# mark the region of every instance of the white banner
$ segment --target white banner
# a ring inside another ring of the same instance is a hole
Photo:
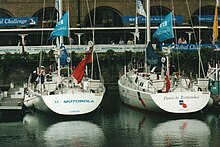
[[[146,45],[145,44],[129,45],[118,45],[108,44],[104,45],[103,44],[99,45],[95,45],[94,48],[96,51],[97,52],[107,52],[108,50],[112,50],[115,52],[123,52],[127,51],[138,52],[145,51],[146,47]],[[24,51],[29,53],[30,54],[37,54],[41,51],[43,51],[47,53],[52,50],[57,50],[55,46],[24,46]],[[1,46],[0,49],[0,54],[4,54],[9,53],[13,54],[16,53],[22,53],[22,46]],[[83,53],[87,52],[88,48],[88,45],[75,45],[69,46],[71,45],[65,45],[66,48],[69,53],[72,51],[76,52],[77,53]]]
[[[0,49],[0,54],[4,54],[8,53],[12,54],[17,53],[22,53],[22,46],[1,46]]]

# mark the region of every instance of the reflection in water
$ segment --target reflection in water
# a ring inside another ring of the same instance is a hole
[[[212,147],[219,147],[220,145],[220,136],[219,138],[220,134],[220,116],[219,114],[215,115],[217,114],[213,115],[215,114],[209,114],[205,116],[205,120],[204,120],[208,125],[210,129],[211,132],[209,146]]]
[[[101,125],[103,127],[103,131],[106,137],[107,143],[106,141],[107,146],[111,147],[114,146],[119,146],[134,147],[145,146],[150,147],[152,143],[150,134],[149,133],[154,126],[156,126],[157,123],[162,121],[163,119],[160,118],[154,115],[146,114],[148,113],[141,112],[131,109],[128,107],[121,106],[118,111],[117,113],[105,115],[102,120]]]
[[[30,125],[35,128],[43,128],[43,125],[45,125],[45,131],[41,132],[44,134],[41,134],[46,146],[91,146],[100,147],[104,146],[105,138],[103,133],[100,127],[99,128],[96,124],[89,122],[91,121],[80,121],[78,120],[74,121],[70,120],[58,122],[55,123],[53,121],[49,121],[52,123],[52,122],[55,124],[49,124],[51,125],[47,126],[49,122],[46,122],[46,118],[41,118],[42,116],[38,114],[36,115],[27,114],[24,118],[24,122],[29,125]]]
[[[96,147],[105,145],[104,144],[104,139],[105,141],[104,135],[101,129],[96,125],[90,122],[82,121],[69,121],[65,122],[61,122],[53,125],[48,128],[43,135],[48,145],[52,146],[59,145],[65,145],[84,146],[88,146],[86,145],[92,146],[96,146]]]
[[[210,135],[210,131],[209,127],[206,123],[202,121],[202,114],[188,115],[184,116],[176,115],[162,115],[158,113],[155,113],[139,111],[123,105],[121,105],[118,110],[117,113],[109,115],[108,117],[104,116],[102,117],[105,118],[102,123],[104,128],[104,132],[108,140],[114,140],[114,142],[109,141],[107,146],[117,146],[115,145],[124,146],[148,146],[146,147],[157,146],[209,146]],[[119,139],[115,138],[121,138]]]
[[[199,120],[193,119],[181,119],[177,120],[173,120],[158,124],[157,127],[154,128],[152,132],[152,136],[153,144],[156,146],[208,146],[209,142],[210,132],[209,128],[207,124]]]
[[[191,116],[184,116],[180,115],[174,116],[166,115],[162,115],[158,113],[145,112],[122,105],[117,91],[111,92],[105,96],[99,109],[90,115],[85,117],[76,117],[66,118],[36,113],[27,113],[20,121],[20,119],[13,121],[14,119],[5,122],[0,116],[0,147],[16,146],[20,147],[21,146],[30,147],[34,146],[39,147],[72,146],[84,147],[86,146],[97,147],[147,147],[170,146],[180,146],[187,147],[196,146],[220,147],[220,119],[219,114],[215,114],[202,113]],[[8,115],[9,118],[13,118],[13,115]]]
[[[3,122],[11,122],[22,121],[24,116],[24,114],[22,112],[18,111],[5,111],[0,109],[0,123]],[[13,117],[8,117],[11,116]]]
[[[0,125],[0,146],[8,146],[6,147],[11,146],[14,144],[14,141],[19,139],[20,140],[25,140],[26,136],[24,136],[25,131],[24,129],[24,125],[23,127],[22,121],[18,121],[20,122],[1,122]],[[20,132],[22,133],[19,133]]]

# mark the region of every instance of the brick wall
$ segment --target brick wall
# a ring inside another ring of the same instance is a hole
[[[6,10],[7,11],[14,17],[32,17],[34,13],[35,13],[44,7],[43,2],[43,0],[0,0],[0,9]],[[96,6],[99,7],[110,7],[117,11],[121,16],[126,15],[135,15],[135,0],[96,0]],[[184,15],[185,20],[189,19],[188,7],[187,9],[186,1],[188,1],[189,9],[190,7],[190,12],[191,14],[195,12],[199,8],[199,4],[198,0],[173,0],[172,1],[174,1],[174,10],[176,15]],[[78,12],[78,0],[70,0],[70,8],[71,26],[75,26],[77,24]],[[151,0],[151,6],[156,6],[161,5],[170,9],[171,9],[172,6],[171,0]],[[80,0],[81,10],[80,8],[81,17],[80,19],[82,24],[84,17],[88,14],[88,10],[86,0]],[[209,5],[214,6],[215,4],[215,0],[209,1],[211,0],[202,0],[202,6],[206,6]],[[53,7],[54,5],[54,1],[56,0],[45,0],[46,2],[45,7]],[[89,10],[93,10],[94,8],[94,0],[88,0]],[[144,1],[144,8],[145,6],[146,0],[142,0]],[[64,3],[64,9],[68,8],[67,7],[66,8]]]

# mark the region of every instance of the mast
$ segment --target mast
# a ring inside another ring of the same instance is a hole
[[[136,40],[137,36],[139,40],[139,36],[138,23],[138,18],[137,13],[138,15],[138,11],[137,8],[138,10],[138,5],[137,0],[136,1],[136,6],[135,19],[135,27],[134,38],[134,42],[135,46],[137,42]]]
[[[199,70],[198,68],[199,73],[197,74],[199,74],[198,77],[199,79],[201,76],[201,68],[200,70],[201,62],[201,51],[200,53],[201,48],[200,43],[201,45],[200,39],[201,41],[201,30],[199,26],[199,49],[198,49],[199,63],[199,67],[198,65]],[[201,0],[199,0],[199,15],[201,18]],[[201,19],[199,19],[199,25],[200,27],[201,25]]]
[[[63,5],[62,0],[59,0],[59,21],[62,17],[63,13]],[[63,38],[64,37],[60,36],[60,46],[63,42]]]
[[[96,0],[94,2],[94,7],[93,20],[93,24],[90,25],[94,27],[95,27],[96,17]],[[95,47],[94,49],[95,39],[95,29],[93,29],[92,31],[92,35],[93,39],[92,37],[93,45],[92,43],[93,48],[92,52],[95,52],[94,51]],[[93,79],[93,76],[94,72],[93,74],[94,68],[94,64],[92,61],[91,72],[91,79]],[[92,59],[94,59],[94,54],[92,53]]]
[[[60,78],[60,47],[63,43],[63,37],[61,36],[59,37],[60,41],[58,45],[57,43],[57,51],[58,57],[57,61],[58,67],[58,75]],[[63,14],[62,15],[63,11],[63,7],[62,0],[59,0],[59,11],[58,9],[59,15],[59,20],[60,20]]]
[[[150,31],[150,0],[146,0],[147,4],[146,2],[146,9],[147,13],[146,11],[147,15],[146,19],[147,29],[147,40],[146,44],[148,45],[151,39],[150,36],[151,32]],[[147,49],[145,52],[145,69],[147,69],[148,71],[147,64]]]
[[[147,12],[147,17],[146,21],[147,25],[147,45],[150,41],[151,39],[150,35],[151,37],[150,33],[151,35],[150,28],[150,0],[147,0],[147,10],[146,8]]]

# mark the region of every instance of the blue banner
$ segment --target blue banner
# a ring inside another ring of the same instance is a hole
[[[198,16],[198,21],[204,22],[208,22],[213,23],[214,21],[214,15],[201,15],[203,16]],[[218,16],[218,22],[220,22],[220,16]]]
[[[135,16],[123,16],[122,19],[122,21],[124,24],[135,23]],[[150,18],[150,22],[153,23],[159,23],[163,22],[163,21],[166,16],[151,16]],[[173,22],[175,19],[175,23],[179,24],[183,24],[184,20],[184,16],[175,16],[175,18],[173,18]],[[138,16],[138,23],[146,23],[146,18],[143,16]]]
[[[198,49],[204,49],[206,48],[211,49],[216,49],[216,52],[219,48],[220,50],[220,44],[213,45],[211,44],[200,44],[200,48],[199,47],[199,45],[197,44],[173,44],[175,45],[171,44],[163,44],[165,45],[161,45],[161,50],[163,50],[163,47],[172,47],[172,51],[198,51]]]
[[[0,26],[28,26],[33,25],[37,26],[38,24],[38,18],[36,17],[32,17],[30,18],[0,18]]]

